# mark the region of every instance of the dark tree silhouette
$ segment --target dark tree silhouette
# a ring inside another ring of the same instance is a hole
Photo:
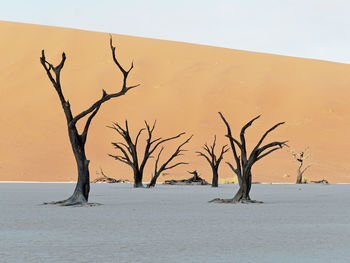
[[[110,37],[110,46],[112,53],[113,60],[123,75],[123,82],[121,90],[118,92],[109,94],[104,90],[102,90],[102,97],[90,106],[89,108],[74,116],[71,110],[70,102],[64,98],[61,86],[61,71],[64,65],[66,58],[65,54],[63,51],[61,62],[56,66],[55,66],[47,61],[45,55],[44,50],[42,50],[42,54],[40,61],[58,95],[66,118],[69,138],[77,165],[78,171],[78,180],[72,196],[65,200],[56,202],[52,202],[49,204],[59,204],[67,206],[72,205],[84,204],[88,202],[90,188],[89,161],[86,157],[85,147],[88,131],[92,120],[99,110],[101,105],[107,101],[113,98],[119,97],[126,94],[130,90],[140,85],[127,86],[127,78],[130,72],[133,68],[133,62],[128,70],[126,70],[121,66],[116,57],[115,47],[112,42],[112,37]],[[85,123],[83,131],[80,134],[77,128],[77,122],[86,116],[88,117]]]
[[[156,120],[151,128],[145,120],[145,122],[147,133],[146,145],[144,150],[144,154],[142,158],[138,155],[138,149],[137,145],[141,134],[145,129],[145,128],[140,129],[134,141],[131,137],[127,121],[125,121],[125,128],[121,127],[118,123],[113,123],[113,126],[107,126],[114,130],[121,135],[125,142],[126,143],[118,142],[112,142],[112,145],[119,151],[119,155],[108,154],[116,160],[126,164],[130,166],[133,170],[134,176],[134,188],[143,187],[143,183],[142,182],[144,169],[149,159],[158,147],[162,144],[166,142],[178,138],[185,133],[181,133],[175,136],[164,139],[161,138],[153,139],[152,138],[156,123]],[[141,159],[140,163],[139,159]]]
[[[196,182],[202,180],[203,180],[198,174],[197,170],[192,170],[194,171],[186,171],[190,174],[194,176],[186,180],[188,180],[192,182]]]
[[[188,173],[193,175],[194,176],[188,179],[174,180],[167,180],[163,183],[165,184],[176,185],[208,185],[208,183],[197,174],[199,173],[195,170],[193,171],[187,171]]]
[[[250,193],[252,181],[252,173],[251,175],[252,166],[258,161],[264,157],[277,150],[285,146],[287,141],[277,142],[272,142],[262,146],[261,145],[268,134],[279,126],[285,123],[283,122],[279,123],[275,125],[271,128],[265,132],[257,144],[252,151],[248,157],[246,146],[245,135],[246,129],[251,126],[254,121],[260,117],[260,115],[254,118],[242,127],[240,134],[240,142],[232,136],[231,129],[228,123],[222,114],[219,112],[221,118],[225,124],[227,129],[227,133],[226,137],[228,137],[236,165],[235,167],[231,163],[227,162],[227,163],[236,175],[237,175],[239,184],[239,190],[232,199],[215,199],[210,202],[214,202],[226,203],[233,202],[257,202],[250,199],[249,193]],[[237,151],[236,146],[240,152],[240,157]]]
[[[202,185],[208,185],[208,184],[205,179],[201,178],[198,173],[197,170],[192,170],[194,171],[188,171],[188,173],[193,175],[194,176],[190,178],[185,180],[186,182],[191,183],[200,183]]]
[[[182,152],[187,151],[182,149],[182,147],[190,141],[193,136],[192,134],[186,141],[179,145],[174,153],[159,167],[159,163],[160,157],[164,149],[164,147],[162,147],[157,156],[155,163],[154,172],[151,180],[147,187],[150,188],[154,187],[158,178],[164,171],[172,169],[180,165],[185,165],[189,163],[184,162],[180,162],[173,164],[169,164],[177,157],[183,155]]]
[[[223,155],[229,150],[226,145],[223,146],[218,158],[215,153],[216,141],[216,136],[215,134],[213,144],[209,146],[208,146],[206,142],[203,147],[201,148],[203,148],[205,152],[197,151],[196,153],[206,159],[210,166],[211,166],[212,172],[212,187],[218,187],[218,169],[221,162],[223,158]]]
[[[124,183],[129,182],[128,180],[124,179],[116,179],[109,177],[103,172],[102,168],[100,168],[100,172],[96,171],[96,175],[100,175],[100,176],[96,178],[91,182],[94,183]]]
[[[295,160],[299,162],[299,166],[297,172],[297,177],[296,184],[300,184],[305,183],[307,182],[303,181],[303,176],[306,170],[310,167],[311,167],[311,164],[310,164],[303,168],[303,167],[305,160],[309,158],[311,154],[307,154],[308,147],[304,151],[298,152],[292,151],[292,154]]]

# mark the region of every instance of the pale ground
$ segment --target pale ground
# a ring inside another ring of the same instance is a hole
[[[0,183],[0,262],[5,263],[28,262],[116,262],[120,263],[127,262],[213,262],[292,263],[349,262],[350,224],[350,185],[253,185],[252,197],[266,203],[248,205],[216,204],[206,202],[217,197],[226,198],[232,197],[237,185],[223,185],[216,189],[205,186],[158,186],[154,189],[133,189],[131,184],[102,184],[92,185],[91,202],[100,202],[103,206],[89,207],[64,207],[39,205],[44,201],[58,200],[67,197],[73,190],[75,184],[65,183]]]

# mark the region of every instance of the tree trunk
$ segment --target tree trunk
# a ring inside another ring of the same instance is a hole
[[[297,175],[296,185],[297,184],[301,184],[303,183],[302,178],[303,180],[302,175],[303,175],[301,171],[301,168],[303,164],[301,161],[299,168],[298,166]]]
[[[251,185],[251,171],[249,170],[247,170],[243,172],[243,174],[242,179],[239,186],[241,187],[239,189],[233,198],[233,201],[238,202],[244,200],[250,200],[249,191],[250,193]]]
[[[218,170],[216,168],[212,168],[213,175],[212,182],[212,187],[218,187]]]
[[[74,126],[68,128],[69,136],[75,158],[77,165],[78,175],[78,179],[73,195],[69,198],[62,204],[67,205],[71,205],[87,203],[88,201],[90,189],[89,162],[86,157],[85,152],[85,147],[81,137],[78,133],[76,127]]]
[[[241,185],[239,189],[233,198],[233,201],[238,202],[242,199],[243,195],[243,188]]]
[[[159,175],[160,174],[157,174],[153,176],[150,182],[147,186],[147,188],[150,188],[155,187],[157,179],[158,179]]]
[[[250,168],[248,174],[247,189],[247,194],[245,198],[247,200],[251,200],[250,197],[249,193],[250,195],[250,192],[252,183],[252,179],[251,170]]]
[[[142,174],[138,169],[134,169],[134,188],[138,188],[143,187],[142,180]]]
[[[71,127],[67,130],[69,131],[69,136],[72,147],[76,161],[77,165],[78,175],[78,180],[74,191],[72,195],[68,199],[61,201],[45,203],[43,204],[59,204],[65,206],[78,205],[82,205],[87,203],[88,201],[90,189],[89,163],[90,162],[86,158],[85,151],[83,142],[82,142],[81,137],[77,132],[76,127]]]
[[[89,160],[86,160],[86,157],[85,160],[80,161],[77,163],[78,167],[78,181],[76,185],[76,187],[73,194],[69,199],[70,201],[70,205],[72,205],[80,203],[84,203],[88,202],[90,188],[90,184],[89,167],[88,169],[89,164]]]
[[[302,175],[300,174],[298,174],[296,184],[302,184]]]
[[[242,201],[247,201],[251,200],[249,194],[251,186],[250,182],[244,179],[242,180],[242,184],[237,192],[233,198],[233,201],[237,202]]]

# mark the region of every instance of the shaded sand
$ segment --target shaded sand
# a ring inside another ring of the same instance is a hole
[[[287,121],[285,125],[274,132],[267,140],[288,140],[292,148],[301,149],[310,146],[312,167],[306,174],[307,179],[316,180],[325,178],[331,182],[350,182],[350,140],[350,108],[348,104],[350,89],[350,65],[197,45],[117,35],[113,35],[118,51],[118,56],[123,65],[128,65],[133,59],[135,66],[129,80],[130,85],[140,83],[140,87],[123,97],[104,104],[91,127],[87,144],[87,155],[90,160],[91,178],[96,177],[95,172],[101,167],[108,176],[131,179],[131,169],[106,155],[114,152],[109,142],[121,139],[112,131],[104,127],[113,121],[122,122],[127,118],[133,131],[142,126],[144,120],[152,121],[157,118],[158,124],[156,133],[160,136],[171,136],[182,131],[195,135],[192,142],[185,147],[189,150],[184,160],[191,162],[187,167],[179,167],[160,180],[188,177],[186,170],[197,170],[201,176],[210,181],[210,170],[205,161],[194,153],[206,141],[210,141],[216,133],[219,145],[227,142],[223,136],[225,129],[216,112],[222,111],[231,124],[234,134],[238,135],[240,127],[257,114],[264,114],[247,132],[248,143],[256,142],[258,136],[278,121]],[[108,38],[108,34],[27,24],[0,22],[1,39],[0,44],[0,120],[1,126],[0,149],[0,180],[17,181],[71,181],[76,179],[76,169],[67,134],[65,120],[58,97],[39,62],[42,48],[46,50],[47,59],[55,64],[59,62],[62,50],[66,52],[67,60],[62,73],[63,94],[70,100],[75,115],[85,109],[101,96],[102,88],[110,92],[121,89],[121,76],[112,61]],[[266,182],[295,182],[297,165],[287,151],[283,150],[258,163],[253,171],[255,181]],[[220,172],[222,178],[233,176],[224,164]],[[145,181],[149,181],[152,165],[151,162],[145,174]],[[228,154],[225,160],[232,160],[232,155]]]
[[[252,198],[264,201],[264,204],[211,204],[206,201],[216,197],[227,198],[232,196],[238,186],[226,185],[214,189],[209,186],[160,186],[153,189],[133,189],[131,184],[98,184],[93,187],[90,201],[102,203],[102,206],[88,207],[64,207],[38,205],[44,201],[59,200],[71,194],[75,184],[0,184],[0,254],[2,263],[33,262],[78,262],[123,262],[162,263],[166,262],[221,263],[243,262],[260,263],[349,263],[350,252],[348,248],[350,240],[349,207],[350,185],[253,185]]]

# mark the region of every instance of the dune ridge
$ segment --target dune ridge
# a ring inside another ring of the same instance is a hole
[[[114,122],[122,123],[127,119],[134,134],[143,126],[144,119],[152,123],[157,118],[156,136],[166,137],[185,131],[188,135],[194,134],[193,140],[185,148],[189,150],[181,160],[188,161],[189,165],[176,168],[159,180],[188,177],[187,170],[196,169],[204,179],[210,180],[210,166],[194,153],[206,142],[211,143],[215,133],[218,138],[218,147],[226,143],[224,126],[217,113],[221,111],[230,123],[233,133],[237,136],[241,127],[255,115],[263,115],[247,132],[247,140],[250,148],[265,131],[279,121],[286,121],[285,125],[278,128],[265,140],[288,140],[292,149],[302,150],[308,146],[312,155],[310,159],[312,166],[305,176],[310,180],[326,179],[334,183],[350,183],[349,143],[350,121],[348,104],[350,80],[350,65],[332,62],[275,55],[168,41],[112,34],[117,48],[117,54],[122,64],[128,66],[133,60],[135,67],[129,78],[129,83],[142,85],[124,96],[104,104],[91,126],[86,147],[92,179],[96,177],[95,173],[101,167],[107,175],[112,177],[132,179],[132,169],[106,155],[115,152],[110,143],[122,139],[106,126]],[[1,60],[0,67],[0,121],[1,125],[0,148],[0,181],[75,181],[76,169],[67,134],[65,119],[58,98],[39,61],[41,50],[45,49],[47,59],[57,65],[63,50],[67,55],[67,60],[61,76],[63,92],[72,104],[72,111],[76,114],[87,108],[100,97],[102,88],[108,92],[119,90],[121,86],[121,76],[112,61],[108,34],[70,29],[0,21],[0,30],[2,37],[0,43]],[[265,182],[295,182],[297,165],[286,148],[260,161],[253,170],[254,181]],[[219,172],[222,178],[234,176],[224,162]],[[153,165],[152,159],[147,168],[144,180],[149,181]],[[232,161],[232,154],[228,153],[224,161]],[[169,150],[177,146],[173,143],[169,143]]]

